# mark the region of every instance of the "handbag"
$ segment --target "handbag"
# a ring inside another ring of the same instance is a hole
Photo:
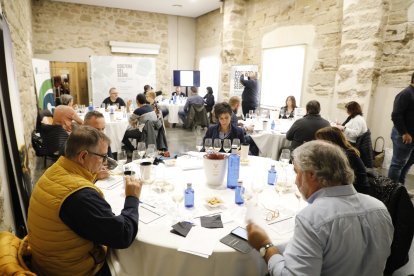
[[[377,137],[374,143],[373,155],[374,161],[374,166],[375,168],[379,168],[381,167],[384,160],[385,154],[384,148],[385,142],[384,138],[382,136],[378,136],[380,137]],[[382,142],[382,146],[379,151],[378,149],[377,151],[377,144],[380,139]]]

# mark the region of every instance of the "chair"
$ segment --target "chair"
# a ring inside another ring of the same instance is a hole
[[[355,142],[356,147],[360,152],[361,158],[366,168],[373,168],[373,152],[371,138],[371,133],[369,129],[367,131],[356,139],[356,144]]]
[[[196,127],[196,126],[207,127],[209,126],[209,120],[207,114],[207,112],[204,105],[198,105],[194,104],[190,106],[189,112],[188,114],[186,127],[192,129]]]
[[[30,257],[30,253],[27,246],[28,244],[26,238],[21,240],[17,237],[11,233],[7,232],[0,232],[0,275],[9,275],[24,276],[22,275],[31,276],[36,276],[36,274],[30,271],[30,270],[26,264],[24,258]]]
[[[52,125],[42,124],[40,130],[40,135],[43,141],[46,151],[46,155],[44,161],[44,167],[46,167],[47,159],[54,161],[56,161],[60,156],[64,154],[64,147],[69,135],[63,128],[61,125]]]
[[[394,271],[403,266],[409,261],[409,253],[414,233],[414,208],[406,189],[403,185],[395,183],[387,177],[377,175],[373,170],[367,170],[367,174],[370,185],[370,195],[382,201],[387,208],[390,214],[394,228],[393,241],[391,247],[391,253],[387,260],[384,273],[391,275]]]

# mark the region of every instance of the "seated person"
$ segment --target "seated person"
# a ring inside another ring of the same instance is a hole
[[[114,215],[110,206],[104,198],[102,191],[95,185],[96,175],[101,169],[107,158],[106,154],[110,141],[105,134],[89,126],[79,126],[70,134],[66,144],[65,155],[60,157],[40,178],[34,187],[30,200],[27,223],[28,227],[28,242],[32,252],[31,267],[33,271],[39,275],[111,275],[106,259],[108,248],[119,249],[128,248],[135,240],[138,230],[138,208],[141,189],[141,182],[137,179],[132,179],[128,176],[125,177],[125,197],[124,208],[118,216]]]
[[[196,87],[192,86],[194,87],[191,87],[191,94],[193,94],[189,97],[188,98],[184,106],[183,110],[178,112],[178,115],[181,120],[182,121],[184,126],[187,124],[187,118],[190,108],[191,105],[204,105],[204,99],[200,96],[198,95],[198,91]]]
[[[95,111],[90,111],[85,115],[84,120],[84,125],[90,126],[104,133],[105,127],[105,119],[103,114],[98,111],[94,110]],[[109,172],[105,163],[101,169],[102,170],[97,173],[97,179],[104,179],[109,177]],[[111,149],[110,145],[108,145],[108,149],[107,153],[108,157],[113,158],[114,158]]]
[[[348,117],[341,125],[336,125],[336,127],[343,131],[346,138],[350,142],[355,145],[357,138],[367,132],[368,128],[363,115],[361,106],[355,101],[351,101],[345,105],[347,111]]]
[[[261,227],[253,223],[249,223],[247,227],[249,243],[258,250],[267,263],[270,275],[376,275],[382,275],[390,252],[394,229],[389,212],[382,202],[370,196],[359,193],[353,188],[354,174],[342,149],[337,146],[327,142],[318,140],[308,142],[297,148],[293,153],[296,176],[296,184],[302,196],[309,204],[296,215],[294,234],[283,252],[273,245],[269,237]]]
[[[149,85],[148,84],[144,86],[144,92],[143,92],[144,94],[145,96],[148,91],[152,91],[154,89]]]
[[[181,88],[180,86],[176,86],[175,89],[176,90],[172,92],[172,95],[171,100],[173,96],[177,96],[178,97],[182,96],[184,97],[187,95],[183,92],[181,92]]]
[[[132,152],[135,148],[129,139],[135,139],[140,140],[142,136],[142,130],[147,120],[154,121],[159,120],[156,114],[151,105],[147,104],[146,96],[142,93],[139,93],[136,98],[137,107],[132,114],[129,119],[129,125],[126,131],[122,140],[124,144],[127,151]]]
[[[157,115],[161,114],[159,113],[160,111],[163,118],[169,114],[169,111],[167,107],[163,106],[159,106],[157,101],[156,100],[156,92],[155,92],[152,90],[151,90],[146,93],[146,97],[147,101],[153,108]]]
[[[111,105],[115,105],[119,108],[122,106],[126,106],[126,105],[123,99],[119,97],[118,96],[118,92],[116,88],[112,87],[111,89],[110,87],[109,94],[110,96],[104,99],[105,100],[101,103],[103,104],[107,107]]]
[[[40,130],[41,124],[45,124],[49,125],[53,124],[53,116],[51,112],[47,109],[41,110],[39,108],[36,122],[36,132],[40,132]]]
[[[240,139],[240,143],[245,143],[245,139],[244,137],[243,130],[239,127],[235,126],[231,124],[231,119],[232,111],[230,105],[224,102],[222,103],[217,103],[215,106],[215,114],[216,118],[219,123],[215,125],[209,127],[203,139],[203,142],[207,138],[212,138],[213,142],[217,137],[223,141],[225,139],[230,139],[231,141],[235,138]],[[223,148],[219,151],[224,152]]]
[[[288,96],[286,99],[284,107],[281,107],[279,118],[283,119],[294,118],[294,111],[297,106],[296,105],[296,101],[294,96]]]
[[[356,190],[362,193],[369,194],[369,187],[370,187],[367,176],[367,172],[364,164],[360,157],[359,151],[348,142],[342,132],[342,131],[337,128],[333,127],[325,127],[316,131],[315,138],[318,140],[324,140],[332,143],[337,145],[343,149],[348,159],[350,165],[354,172],[355,178],[353,183]]]
[[[156,96],[155,101],[158,103],[163,101],[164,99],[162,92],[163,91],[157,91],[155,92]]]
[[[315,139],[315,135],[316,131],[324,127],[330,126],[329,122],[320,116],[320,104],[317,100],[312,100],[307,103],[306,108],[307,114],[303,118],[296,120],[286,134],[287,140],[292,141],[292,150],[304,143]]]
[[[83,123],[83,120],[79,117],[73,107],[73,98],[72,96],[68,94],[63,94],[65,95],[61,95],[61,98],[62,104],[56,107],[54,111],[53,118],[53,124],[56,125],[61,125],[69,134],[72,130],[72,122],[74,121],[80,125],[84,124]]]

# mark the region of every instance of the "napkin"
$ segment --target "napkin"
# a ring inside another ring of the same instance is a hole
[[[187,236],[187,235],[190,231],[193,225],[193,224],[189,222],[184,221],[182,222],[178,222],[177,224],[173,225],[172,226],[173,229],[169,232],[185,237]]]
[[[200,217],[201,226],[207,228],[223,228],[223,224],[221,220],[221,216],[219,213],[218,215],[210,216],[204,216]]]

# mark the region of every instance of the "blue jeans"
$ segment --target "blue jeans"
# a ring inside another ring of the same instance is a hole
[[[179,110],[178,115],[181,120],[183,124],[183,126],[186,126],[187,122],[187,113],[184,111],[180,111]]]
[[[404,184],[406,176],[410,168],[414,162],[414,141],[410,144],[404,144],[402,140],[402,136],[398,132],[395,127],[393,127],[391,137],[393,144],[393,154],[390,167],[388,173],[388,177],[394,181],[398,183],[398,182]]]

